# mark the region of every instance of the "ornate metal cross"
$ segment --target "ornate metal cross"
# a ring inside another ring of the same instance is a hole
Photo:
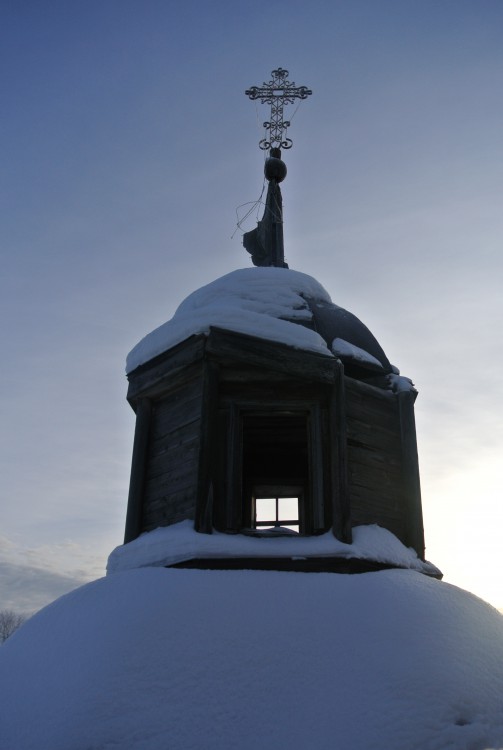
[[[292,140],[286,137],[286,132],[291,123],[283,119],[283,106],[289,104],[293,104],[296,99],[305,99],[312,94],[311,90],[304,86],[297,87],[294,83],[287,80],[289,74],[288,70],[280,68],[272,71],[272,80],[260,87],[254,86],[244,92],[252,100],[260,99],[262,104],[271,104],[271,119],[263,124],[265,129],[269,131],[268,137],[261,140],[258,145],[263,151],[272,148],[280,148],[289,149],[292,145]]]

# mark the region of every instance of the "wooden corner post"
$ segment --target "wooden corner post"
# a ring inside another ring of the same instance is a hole
[[[131,473],[126,520],[124,543],[128,543],[138,537],[141,532],[142,522],[143,500],[148,453],[152,409],[150,398],[140,398],[137,404],[136,413],[136,422],[133,449]]]
[[[403,483],[406,506],[406,521],[405,525],[406,543],[410,547],[414,548],[420,558],[424,560],[425,547],[420,485],[420,481],[416,434],[414,408],[415,393],[411,391],[403,391],[398,393],[398,398],[401,434],[403,477]]]
[[[346,422],[344,367],[341,362],[336,361],[335,380],[330,401],[330,462],[332,505],[332,523],[333,533],[336,538],[345,543],[352,543],[352,535],[348,473]]]
[[[206,359],[203,361],[202,380],[202,397],[200,438],[197,489],[195,517],[195,531],[211,534],[213,530],[213,509],[214,475],[217,458],[218,424],[218,391],[219,369],[217,364]]]

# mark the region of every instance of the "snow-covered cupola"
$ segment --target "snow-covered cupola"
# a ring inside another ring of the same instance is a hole
[[[137,415],[125,540],[130,542],[144,532],[190,519],[198,533],[211,534],[214,530],[264,540],[290,536],[289,553],[281,563],[268,564],[262,552],[260,567],[337,570],[341,556],[305,557],[291,554],[294,538],[333,534],[340,542],[351,544],[353,527],[376,524],[392,533],[424,560],[424,543],[414,416],[415,390],[409,380],[400,376],[369,329],[354,315],[333,303],[325,289],[311,277],[289,269],[284,261],[280,183],[287,174],[280,149],[292,145],[282,130],[286,125],[276,111],[276,132],[272,118],[263,146],[270,151],[265,163],[268,192],[263,219],[243,239],[256,267],[233,272],[192,293],[179,307],[171,320],[142,339],[128,356],[129,401]],[[246,92],[252,98],[307,96],[311,91],[287,82],[287,70],[273,71],[272,93],[256,87]],[[250,561],[236,556],[232,565],[250,567]]]

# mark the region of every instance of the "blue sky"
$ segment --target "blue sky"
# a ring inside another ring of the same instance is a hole
[[[501,571],[503,415],[501,334],[503,107],[503,5],[493,0],[378,0],[243,2],[161,1],[6,2],[1,12],[2,125],[2,271],[0,278],[2,368],[0,397],[1,437],[0,604],[31,611],[76,583],[102,574],[108,552],[122,541],[135,415],[125,401],[124,357],[143,335],[168,319],[188,292],[250,261],[235,230],[236,207],[259,198],[262,185],[261,123],[269,115],[244,96],[244,89],[269,79],[272,68],[287,67],[291,79],[314,90],[295,115],[290,133],[295,145],[285,156],[289,172],[284,187],[286,255],[291,268],[314,275],[327,289],[335,302],[351,310],[369,326],[390,358],[420,389],[416,409],[428,557],[454,582],[503,607]]]

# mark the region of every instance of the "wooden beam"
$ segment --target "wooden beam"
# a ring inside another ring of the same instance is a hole
[[[358,574],[390,569],[401,569],[401,565],[396,565],[357,558],[319,557],[298,558],[286,557],[281,558],[277,557],[245,557],[241,558],[195,558],[170,565],[169,568],[215,570],[263,570],[318,573],[323,572],[338,574]],[[434,578],[441,579],[443,574],[425,570],[425,574]]]
[[[414,410],[415,393],[411,391],[402,391],[397,394],[399,409],[402,451],[403,477],[403,482],[406,506],[405,535],[405,544],[414,548],[420,559],[424,559],[425,548],[418,457]]]
[[[332,507],[332,527],[334,536],[341,541],[348,544],[352,543],[351,513],[348,474],[348,463],[347,454],[345,385],[344,366],[337,360],[336,379],[331,395],[329,411],[330,439],[330,464]]]
[[[231,404],[229,411],[227,441],[227,473],[225,507],[225,516],[226,530],[236,532],[241,528],[243,515],[242,458],[242,430],[239,410],[236,404]]]
[[[187,367],[198,361],[203,357],[206,340],[204,333],[192,336],[169,350],[145,363],[128,374],[129,385],[127,399],[133,406],[137,399],[143,396],[154,396],[166,389],[168,384],[180,374],[185,376]]]
[[[202,533],[212,534],[213,529],[213,508],[214,474],[217,463],[218,429],[218,391],[219,369],[217,364],[206,359],[203,363],[202,380],[202,401],[200,425],[199,457],[195,521],[195,530]]]
[[[302,379],[328,383],[334,383],[334,370],[335,358],[295,348],[295,347],[249,335],[237,333],[215,327],[211,327],[206,347],[207,352],[218,359],[221,364],[244,363],[249,366],[286,373],[292,378],[298,377]]]
[[[315,403],[311,407],[309,415],[309,475],[310,480],[308,512],[307,516],[308,522],[305,529],[305,533],[312,534],[325,530],[325,501],[324,472],[321,407],[319,403]]]
[[[137,402],[135,432],[134,439],[131,472],[126,521],[124,543],[128,543],[138,537],[142,530],[143,501],[148,455],[152,408],[150,400],[146,398],[142,398]]]

